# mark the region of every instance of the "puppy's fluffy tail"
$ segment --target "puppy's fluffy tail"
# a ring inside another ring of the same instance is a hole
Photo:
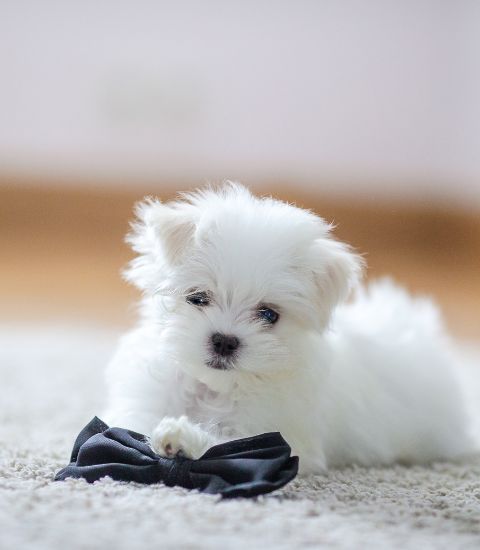
[[[364,333],[374,336],[382,335],[389,336],[395,339],[413,334],[425,336],[437,336],[444,333],[444,324],[440,311],[434,302],[426,296],[419,296],[413,297],[403,288],[397,285],[392,279],[386,277],[371,282],[368,286],[358,288],[352,302],[346,306],[345,311],[339,311],[339,321],[358,332],[359,328]]]

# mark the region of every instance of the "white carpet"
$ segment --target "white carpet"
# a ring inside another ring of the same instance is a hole
[[[159,486],[140,486],[103,480],[91,486],[81,480],[51,482],[55,471],[66,463],[75,435],[92,416],[100,413],[102,406],[103,367],[115,343],[116,335],[106,330],[94,329],[3,326],[0,331],[0,548],[7,550],[30,548],[52,550],[102,548],[128,549],[139,548],[233,549],[258,548],[423,548],[480,548],[480,456],[457,464],[438,464],[431,467],[353,468],[295,481],[281,491],[254,501],[221,501],[217,498]]]

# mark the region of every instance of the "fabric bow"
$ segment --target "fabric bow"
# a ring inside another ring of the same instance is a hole
[[[165,458],[158,455],[150,448],[144,435],[121,428],[111,428],[95,416],[79,434],[74,445],[69,465],[56,473],[55,480],[64,480],[69,477],[82,478],[91,483],[103,477],[108,476],[116,480],[149,484],[161,482],[168,486],[180,486],[212,494],[220,494],[223,498],[244,497],[252,497],[279,489],[294,478],[298,471],[298,457],[291,457],[291,448],[278,431],[236,440],[211,447],[200,459],[193,460],[180,456],[173,458]]]

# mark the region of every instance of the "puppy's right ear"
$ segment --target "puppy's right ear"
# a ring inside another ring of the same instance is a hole
[[[165,270],[178,264],[193,240],[196,224],[190,209],[180,207],[179,203],[163,204],[157,199],[149,198],[136,205],[135,211],[137,218],[131,225],[132,231],[127,235],[126,240],[138,255],[129,265],[124,274],[125,278],[144,291],[152,291],[157,288]]]

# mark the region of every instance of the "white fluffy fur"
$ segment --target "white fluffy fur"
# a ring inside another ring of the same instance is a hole
[[[280,431],[300,458],[302,472],[321,471],[328,467],[356,463],[364,465],[391,463],[395,461],[420,462],[453,457],[471,449],[467,422],[454,375],[454,358],[432,303],[414,299],[388,281],[379,281],[365,290],[357,285],[363,262],[348,247],[332,239],[329,225],[312,213],[269,198],[258,199],[239,184],[227,184],[217,190],[209,188],[183,197],[181,201],[165,204],[153,199],[140,204],[129,241],[138,254],[125,276],[144,292],[140,325],[124,337],[107,371],[110,396],[106,422],[150,434],[153,447],[160,453],[171,454],[179,451],[196,458],[215,442],[270,431]],[[208,338],[216,331],[236,335],[242,344],[233,369],[220,371],[205,365],[210,356]],[[269,327],[259,321],[254,312],[260,303],[272,304],[280,314],[279,322]],[[184,298],[192,288],[210,292],[214,301],[202,309],[187,303]],[[355,286],[354,301],[344,301]]]

